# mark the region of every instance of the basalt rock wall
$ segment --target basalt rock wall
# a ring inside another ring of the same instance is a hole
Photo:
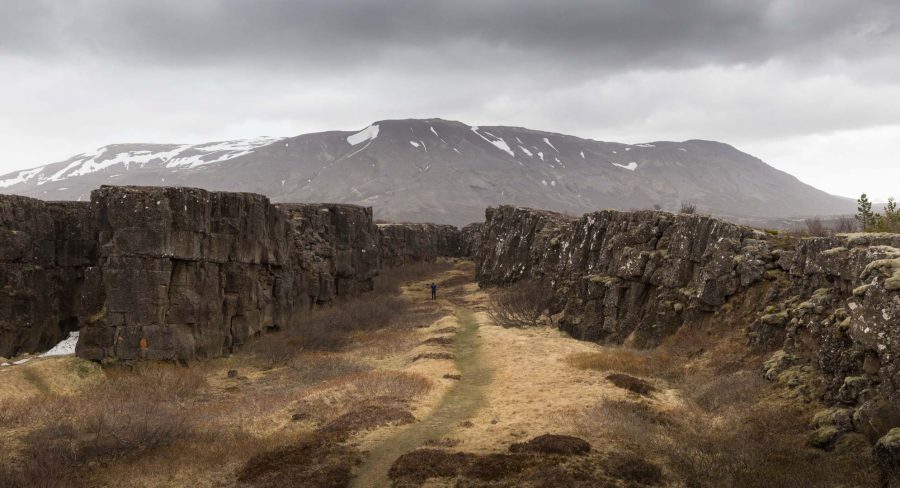
[[[449,225],[425,224],[378,224],[380,259],[382,267],[393,267],[416,262],[433,262],[439,257],[461,257],[466,255],[460,229]]]
[[[92,193],[92,206],[98,238],[98,264],[103,300],[93,317],[82,325],[77,354],[92,360],[118,359],[123,360],[146,359],[183,360],[220,356],[267,330],[290,326],[316,304],[330,302],[335,296],[350,295],[371,289],[378,269],[376,239],[371,209],[347,205],[272,205],[267,198],[257,194],[214,192],[185,188],[104,187]]]
[[[22,352],[33,352],[45,350],[67,336],[67,332],[79,330],[80,317],[85,316],[97,302],[94,266],[98,257],[89,203],[47,202],[19,196],[0,195],[0,356],[12,356]]]
[[[766,363],[766,378],[797,386],[797,379],[811,371],[824,381],[810,381],[796,389],[836,407],[832,422],[820,422],[832,432],[852,429],[868,433],[873,440],[900,423],[900,361],[900,234],[854,234],[823,238],[788,239],[704,216],[649,211],[631,212],[605,211],[587,214],[579,219],[532,209],[502,207],[488,210],[476,251],[477,277],[481,284],[507,284],[524,278],[541,280],[552,290],[548,313],[559,327],[580,339],[645,347],[655,345],[682,326],[696,322],[725,307],[732,297],[762,290],[764,299],[755,302],[745,326],[750,347],[772,355]]]
[[[488,210],[478,254],[478,281],[485,284],[504,284],[524,277],[544,279],[554,290],[551,311],[561,328],[580,339],[647,346],[653,345],[696,315],[722,305],[729,296],[762,279],[764,271],[776,267],[763,233],[708,217],[693,215],[675,215],[664,212],[632,212],[605,211],[589,214],[577,219],[549,212],[509,207]]]

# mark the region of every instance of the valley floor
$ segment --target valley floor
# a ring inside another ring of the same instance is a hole
[[[375,295],[363,309],[370,316],[391,312],[378,308],[378,301],[404,304],[384,328],[349,330],[344,338],[296,336],[286,332],[270,334],[232,356],[179,367],[168,365],[104,368],[71,356],[42,358],[0,371],[0,487],[11,486],[335,486],[878,486],[866,440],[850,434],[825,449],[809,447],[809,419],[818,406],[801,391],[779,389],[761,380],[760,358],[745,352],[743,331],[702,327],[678,333],[655,351],[640,351],[576,341],[552,328],[502,328],[491,323],[489,293],[475,285],[472,263],[459,261],[418,269],[400,277],[399,296]],[[428,283],[438,282],[440,299],[429,301]]]

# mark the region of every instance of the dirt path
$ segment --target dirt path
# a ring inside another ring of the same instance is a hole
[[[392,464],[400,455],[417,448],[429,441],[439,440],[459,425],[474,416],[479,408],[485,404],[486,387],[491,381],[491,371],[484,362],[479,335],[479,324],[471,310],[453,301],[454,313],[458,327],[454,339],[453,355],[455,365],[460,375],[460,380],[445,393],[431,413],[422,420],[395,434],[380,441],[370,449],[368,457],[358,471],[353,487],[370,487],[391,486],[387,475]]]

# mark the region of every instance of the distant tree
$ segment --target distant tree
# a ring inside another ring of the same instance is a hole
[[[867,231],[871,230],[875,226],[876,220],[875,215],[872,210],[872,204],[864,192],[857,201],[858,205],[858,212],[856,216],[857,219],[861,224],[864,230]]]
[[[900,211],[898,211],[897,204],[894,198],[890,197],[888,199],[884,209],[884,215],[875,215],[875,230],[882,232],[900,232]]]
[[[660,204],[654,204],[653,207],[654,210],[659,211],[663,208],[662,207]]]

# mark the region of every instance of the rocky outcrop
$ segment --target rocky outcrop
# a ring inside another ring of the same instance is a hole
[[[52,203],[16,196],[0,197],[0,313],[0,356],[45,350],[74,330],[82,330],[76,353],[93,361],[142,359],[185,360],[223,355],[264,331],[288,326],[317,305],[371,290],[380,265],[391,266],[462,255],[461,231],[453,226],[425,224],[374,225],[371,208],[337,204],[271,204],[267,198],[256,194],[212,192],[187,188],[135,187],[103,187],[92,193],[91,203]]]
[[[292,238],[299,254],[293,259],[302,267],[310,266],[308,263],[325,263],[321,271],[334,278],[333,290],[328,290],[326,294],[349,295],[372,290],[374,278],[378,275],[379,263],[378,233],[373,220],[371,208],[344,204],[280,204],[275,206],[285,213],[293,228]]]
[[[460,231],[460,251],[461,257],[475,258],[479,248],[483,227],[483,223],[474,223],[464,226]]]
[[[0,356],[13,356],[20,353],[46,350],[80,327],[80,317],[85,317],[97,301],[93,267],[96,263],[96,238],[89,204],[72,202],[65,203],[47,202],[24,197],[1,195],[0,200]]]
[[[704,216],[649,211],[635,212],[601,211],[576,219],[550,212],[508,207],[488,210],[478,254],[478,281],[484,284],[508,283],[524,277],[546,279],[554,290],[550,311],[561,328],[580,339],[647,346],[655,344],[689,320],[724,303],[728,297],[762,279],[766,270],[775,266],[764,233]]]
[[[781,346],[781,368],[787,373],[806,364],[813,364],[823,375],[822,392],[810,391],[810,395],[820,395],[827,402],[850,410],[855,429],[867,434],[873,441],[900,423],[900,363],[897,356],[900,351],[900,234],[850,234],[824,238],[803,239],[794,247],[777,253],[779,268],[786,274],[778,280],[780,286],[773,290],[760,317],[751,326],[751,340],[764,346]]]
[[[476,251],[478,281],[483,284],[504,284],[525,278],[543,280],[552,290],[547,312],[558,326],[575,337],[592,341],[653,346],[683,325],[696,323],[727,306],[738,296],[753,296],[746,315],[726,318],[730,324],[746,327],[751,348],[771,354],[763,372],[768,379],[793,384],[802,397],[819,399],[835,408],[816,424],[827,444],[849,429],[864,432],[874,441],[900,422],[900,234],[852,234],[825,238],[789,239],[699,215],[679,215],[649,211],[633,212],[601,211],[576,219],[545,211],[507,207],[489,209]],[[811,370],[820,378],[798,388],[795,380]]]
[[[422,224],[378,224],[379,243],[381,266],[386,267],[393,267],[405,264],[419,262],[433,262],[439,257],[460,257],[464,255],[462,232],[457,228],[450,225]]]
[[[371,209],[346,205],[303,205],[276,207],[260,194],[214,192],[185,188],[104,187],[92,193],[92,206],[98,233],[98,263],[102,303],[96,313],[83,323],[77,349],[79,356],[95,360],[125,360],[144,359],[185,360],[223,355],[244,343],[249,338],[269,330],[288,326],[318,303],[329,302],[337,295],[351,295],[371,288],[377,269],[377,250]]]

